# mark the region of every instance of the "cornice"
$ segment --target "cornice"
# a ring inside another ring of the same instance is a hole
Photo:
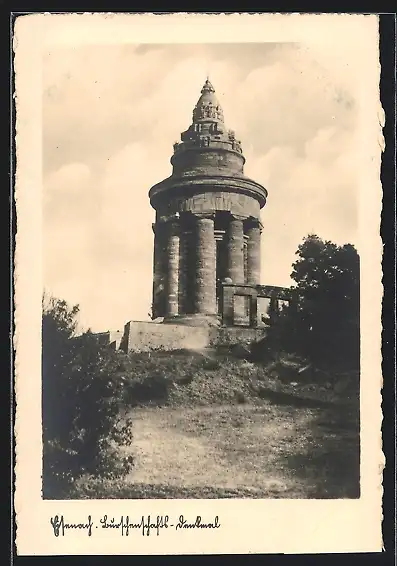
[[[245,176],[211,175],[196,175],[191,177],[171,176],[153,186],[149,192],[149,197],[152,203],[159,195],[172,192],[179,193],[181,189],[186,188],[192,189],[196,188],[201,190],[207,188],[212,192],[218,192],[227,191],[246,194],[254,198],[260,202],[261,207],[265,206],[268,193],[265,187]]]
[[[217,152],[224,153],[231,153],[241,158],[244,164],[247,160],[241,151],[234,149],[229,143],[231,142],[220,140],[212,140],[212,144],[224,144],[229,146],[227,147],[223,147],[220,145],[208,145],[210,146],[199,145],[194,143],[190,144],[187,142],[179,143],[177,147],[174,150],[174,154],[172,155],[170,160],[172,164],[175,159],[183,159],[183,155],[190,152],[199,153]]]

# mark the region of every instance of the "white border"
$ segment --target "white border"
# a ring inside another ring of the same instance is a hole
[[[78,14],[51,15],[35,14],[17,17],[14,37],[17,104],[17,157],[16,190],[17,223],[15,288],[16,354],[17,445],[15,506],[17,515],[17,554],[165,554],[370,552],[382,550],[381,523],[382,472],[383,458],[381,447],[381,302],[382,296],[381,273],[382,246],[379,232],[382,195],[380,177],[382,111],[379,100],[378,16],[322,14],[318,15],[186,15],[150,15]],[[42,283],[41,198],[42,182],[41,161],[41,56],[47,45],[95,43],[168,43],[305,41],[322,42],[331,48],[341,32],[350,34],[352,43],[362,51],[364,104],[360,149],[362,178],[360,199],[361,313],[362,372],[361,387],[362,497],[358,500],[109,500],[56,502],[41,500],[41,305]],[[160,535],[123,537],[113,532],[89,538],[85,533],[75,532],[64,537],[54,538],[49,520],[52,515],[64,513],[69,520],[81,521],[89,514],[98,518],[103,515],[155,515],[219,516],[222,527],[214,531],[168,532]]]

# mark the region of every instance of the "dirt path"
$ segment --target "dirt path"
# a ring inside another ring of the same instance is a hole
[[[133,442],[126,450],[134,459],[134,465],[129,475],[120,479],[84,478],[76,485],[72,497],[101,499],[182,498],[208,499],[229,497],[246,498],[301,498],[359,498],[360,448],[357,417],[334,409],[295,407],[264,402],[259,405],[246,404],[187,408],[135,408],[127,413],[133,420]]]
[[[223,469],[214,449],[202,439],[190,437],[169,426],[166,414],[149,412],[140,414],[140,418],[136,419],[134,425],[134,446],[137,466],[133,474],[136,482],[161,483],[165,481],[169,484],[175,485],[180,484],[182,479],[184,485],[207,485],[206,471],[212,470],[216,484],[229,487],[234,487],[234,477],[228,477],[228,470]]]
[[[268,436],[264,428],[275,430],[274,425],[255,409],[234,407],[231,412],[230,407],[199,408],[197,409],[142,409],[134,411],[134,439],[132,449],[135,459],[134,469],[128,480],[135,483],[158,484],[171,486],[198,487],[210,486],[216,488],[249,490],[253,492],[272,492],[276,495],[301,489],[296,480],[288,476],[280,465],[275,465],[280,455],[280,449],[292,436],[294,431],[292,423],[285,422],[282,427],[277,426],[277,447],[263,445],[263,439]],[[262,443],[256,443],[259,437]]]

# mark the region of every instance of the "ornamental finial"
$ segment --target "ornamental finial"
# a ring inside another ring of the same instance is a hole
[[[211,92],[212,93],[216,92],[215,91],[215,90],[209,79],[208,74],[205,82],[201,90],[201,92],[202,94]]]

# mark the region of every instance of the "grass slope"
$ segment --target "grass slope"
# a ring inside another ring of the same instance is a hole
[[[220,498],[225,497],[258,498],[351,498],[359,496],[359,429],[356,376],[324,374],[321,378],[310,374],[303,379],[296,364],[286,361],[264,366],[235,358],[228,353],[210,351],[200,352],[179,351],[171,353],[134,354],[122,359],[119,375],[125,380],[126,401],[125,415],[133,418],[134,443],[127,449],[135,458],[134,470],[122,480],[103,480],[96,478],[84,478],[77,483],[69,497],[98,498]]]

